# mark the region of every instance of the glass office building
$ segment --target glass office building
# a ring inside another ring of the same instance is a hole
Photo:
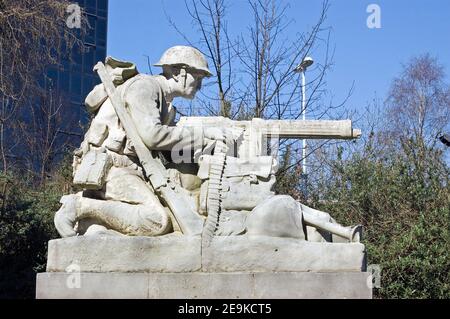
[[[76,0],[72,3],[78,3],[87,16],[88,25],[85,26],[86,29],[83,33],[78,30],[74,30],[82,38],[84,45],[83,49],[77,47],[71,50],[70,56],[62,56],[61,67],[51,67],[47,74],[53,87],[58,90],[71,105],[69,109],[71,113],[70,118],[77,119],[81,124],[85,124],[88,120],[88,116],[85,111],[84,102],[86,96],[99,81],[98,77],[93,71],[94,65],[99,61],[104,61],[106,56],[108,0]]]

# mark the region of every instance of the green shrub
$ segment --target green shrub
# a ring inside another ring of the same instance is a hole
[[[7,190],[6,195],[2,199],[3,208],[0,217],[0,298],[34,298],[35,292],[36,273],[45,271],[47,252],[47,244],[50,239],[59,237],[53,225],[53,216],[60,206],[59,201],[64,189],[60,183],[61,175],[56,179],[58,183],[52,182],[34,189],[28,184],[20,182],[19,176],[10,176],[0,175],[1,186],[6,186]]]
[[[347,225],[351,224],[362,223],[365,229],[364,240],[368,256],[368,264],[376,264],[381,266],[381,288],[373,290],[376,298],[450,298],[450,238],[449,234],[450,222],[450,191],[448,170],[444,164],[438,161],[430,163],[419,170],[411,166],[411,163],[396,155],[387,160],[382,160],[377,156],[371,156],[363,152],[356,152],[348,162],[338,158],[333,164],[334,169],[330,179],[319,181],[313,191],[313,206],[329,212],[340,222]]]

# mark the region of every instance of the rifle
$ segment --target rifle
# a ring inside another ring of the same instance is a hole
[[[121,97],[105,67],[102,62],[98,62],[94,68],[101,80],[109,97],[115,111],[129,139],[134,147],[139,160],[151,185],[169,207],[181,229],[184,234],[193,236],[202,234],[204,220],[191,208],[189,204],[182,194],[175,191],[178,186],[169,180],[167,171],[160,159],[149,150],[140,137],[138,132],[130,116],[125,107],[125,104]]]

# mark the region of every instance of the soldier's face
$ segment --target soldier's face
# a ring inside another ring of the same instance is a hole
[[[185,90],[184,88],[185,93],[184,97],[188,99],[192,99],[194,98],[196,93],[201,89],[203,77],[204,77],[202,74],[193,72],[187,72],[186,77],[186,81]]]

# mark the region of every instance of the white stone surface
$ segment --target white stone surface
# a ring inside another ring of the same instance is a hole
[[[264,299],[337,298],[368,299],[372,298],[372,291],[367,285],[369,274],[361,272],[313,273],[304,272],[238,273],[194,273],[79,273],[79,288],[68,288],[67,282],[71,280],[73,274],[63,273],[38,273],[36,295],[37,299],[75,299],[79,298],[90,299],[205,299],[219,298],[226,299]]]
[[[167,235],[162,237],[92,236],[82,236],[49,241],[47,272],[64,272],[68,266],[75,264],[79,266],[81,272],[194,272],[198,271],[211,272],[250,272],[295,271],[301,272],[316,271],[348,271],[361,272],[364,268],[364,245],[357,243],[316,243],[287,238],[278,238],[263,236],[233,236],[215,237],[207,250],[202,251],[200,237],[192,237],[176,235]]]
[[[365,248],[363,244],[357,243],[318,243],[285,238],[258,236],[235,236],[233,237],[217,237],[213,239],[209,248],[203,252],[202,261],[202,268],[208,272],[231,272],[250,271],[254,272],[279,271],[312,271],[319,272],[350,271],[361,272],[365,267]]]
[[[254,208],[248,216],[246,221],[247,233],[250,236],[256,235],[263,236],[273,236],[289,238],[295,238],[303,241],[305,238],[302,221],[302,216],[299,212],[297,202],[291,197],[287,195],[276,195],[266,199]]]
[[[81,271],[86,272],[144,272],[148,271],[157,272],[191,272],[201,270],[201,242],[200,237],[193,237],[172,235],[157,237],[134,237],[122,236],[118,237],[106,236],[83,236],[60,239],[50,241],[48,248],[47,272],[64,272],[69,265],[78,265]]]

